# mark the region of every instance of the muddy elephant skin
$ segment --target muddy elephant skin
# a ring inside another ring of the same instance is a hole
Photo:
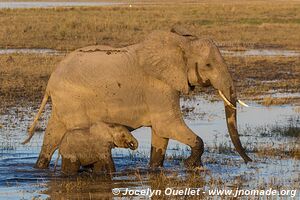
[[[53,153],[57,148],[61,139],[68,130],[87,128],[92,124],[99,122],[111,123],[125,126],[132,130],[142,127],[151,127],[152,132],[150,167],[159,167],[163,165],[164,157],[169,139],[176,140],[191,147],[191,155],[185,162],[186,166],[191,167],[201,166],[201,158],[204,148],[202,139],[189,129],[183,120],[179,104],[180,94],[188,94],[193,86],[206,86],[211,85],[223,95],[228,129],[233,143],[236,149],[246,162],[251,161],[242,146],[238,134],[236,120],[236,107],[237,97],[233,81],[226,64],[218,49],[212,40],[199,38],[172,28],[172,31],[155,31],[151,33],[140,43],[122,48],[114,48],[107,46],[90,46],[76,50],[65,57],[50,77],[44,98],[38,114],[30,130],[30,136],[26,143],[32,137],[35,124],[47,101],[50,96],[52,101],[52,111],[45,135],[42,148],[35,167],[47,169]]]
[[[92,167],[93,173],[97,174],[102,173],[111,173],[115,171],[115,167],[112,158],[111,153],[111,149],[115,147],[124,148],[129,148],[134,150],[139,146],[137,141],[128,130],[128,129],[122,126],[115,125],[102,123],[98,123],[87,129],[80,129],[68,131],[63,138],[59,147],[59,152],[62,158],[62,173],[69,175],[73,175],[78,173],[80,166],[87,166]]]

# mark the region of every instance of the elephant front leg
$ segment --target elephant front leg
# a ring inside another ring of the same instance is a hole
[[[184,163],[187,168],[192,168],[200,166],[202,166],[201,157],[204,151],[204,144],[201,138],[198,136],[187,127],[183,121],[184,120],[175,120],[174,122],[167,125],[161,126],[157,129],[157,133],[162,137],[176,140],[184,144],[188,145],[191,149],[191,153],[190,157],[186,159]]]
[[[110,152],[108,156],[107,154],[107,157],[99,159],[94,165],[93,172],[93,173],[97,174],[112,173],[116,171],[115,168],[115,167],[112,157],[111,153]]]
[[[55,150],[57,149],[60,142],[62,138],[66,131],[64,124],[60,122],[57,118],[54,113],[52,113],[47,126],[45,133],[42,147],[37,161],[35,165],[35,167],[40,169],[44,169],[48,168],[51,160],[51,158]]]
[[[63,174],[68,175],[76,175],[78,172],[80,168],[80,164],[78,160],[74,161],[76,162],[69,160],[71,159],[65,158],[63,156],[62,161],[62,165],[61,169]]]
[[[167,138],[160,137],[152,127],[151,149],[150,164],[151,169],[152,168],[162,167],[164,162],[165,154],[167,147],[169,139]]]

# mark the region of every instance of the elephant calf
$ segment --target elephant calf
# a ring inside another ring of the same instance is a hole
[[[98,123],[86,129],[80,129],[69,131],[66,133],[62,140],[59,148],[59,152],[62,157],[62,172],[66,174],[71,175],[76,174],[80,168],[80,166],[92,166],[93,170],[93,173],[110,172],[114,172],[115,169],[111,154],[111,149],[115,147],[129,148],[135,150],[138,146],[138,142],[128,130],[127,128],[123,126],[103,123]]]

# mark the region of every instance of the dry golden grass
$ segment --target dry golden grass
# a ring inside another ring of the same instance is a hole
[[[296,159],[300,159],[300,150],[299,145],[295,144],[294,144],[288,148],[287,149],[286,144],[282,145],[278,146],[280,147],[274,147],[270,145],[268,146],[263,146],[258,148],[256,154],[257,156],[262,157],[267,157],[271,156],[272,157],[289,158]]]
[[[261,104],[267,106],[276,105],[280,105],[285,104],[296,101],[299,101],[299,97],[297,98],[288,97],[280,98],[276,98],[269,96],[263,98],[261,103],[263,103]]]
[[[300,3],[295,2],[265,1],[260,2],[252,1],[250,2],[226,1],[226,3],[211,3],[208,1],[201,1],[200,3],[194,4],[168,4],[134,5],[131,9],[127,6],[112,7],[67,8],[45,9],[36,9],[0,10],[0,47],[24,47],[33,48],[42,47],[60,49],[74,49],[84,46],[94,44],[107,44],[115,46],[122,46],[138,42],[148,33],[155,29],[159,29],[168,30],[175,23],[180,22],[192,29],[199,35],[205,37],[211,37],[215,40],[222,46],[242,46],[277,47],[300,48]]]
[[[0,58],[1,67],[0,68],[0,100],[1,104],[0,106],[0,110],[5,107],[28,102],[29,101],[35,101],[39,102],[44,92],[47,83],[51,73],[56,66],[56,63],[62,58],[59,56],[49,56],[33,54],[31,55],[14,54],[10,55],[1,55]]]

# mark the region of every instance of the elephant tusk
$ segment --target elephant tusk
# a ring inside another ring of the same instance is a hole
[[[222,98],[231,108],[236,109],[236,108],[224,95],[220,90],[218,90],[219,94]]]
[[[245,107],[249,107],[249,105],[248,105],[242,101],[240,100],[238,100],[238,103]]]

